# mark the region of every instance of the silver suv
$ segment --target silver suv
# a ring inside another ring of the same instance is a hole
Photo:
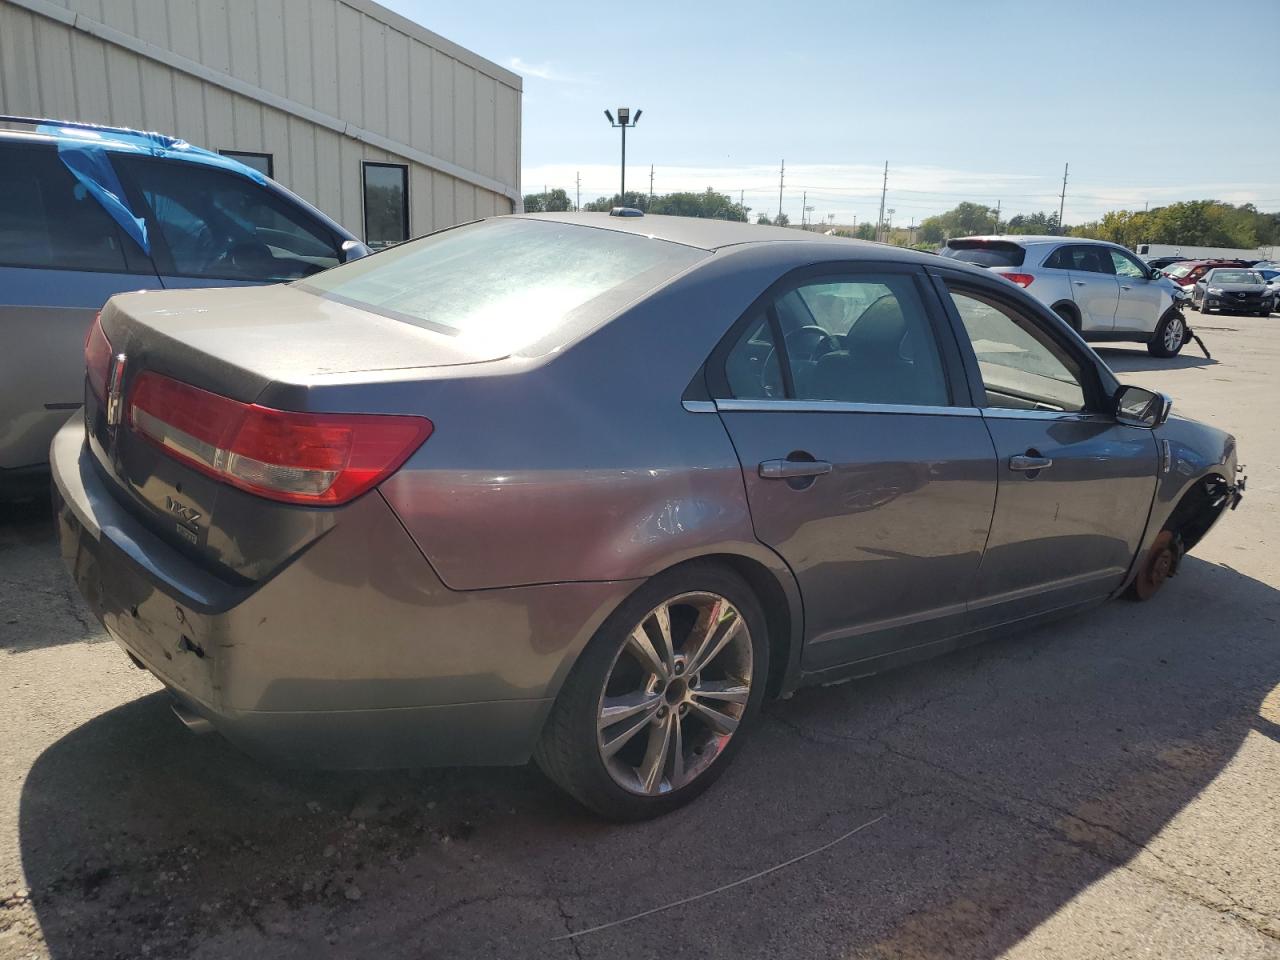
[[[1153,356],[1167,358],[1176,355],[1190,338],[1180,307],[1182,297],[1176,284],[1147,266],[1123,246],[1101,241],[1071,237],[1005,235],[950,239],[939,252],[943,256],[986,267],[1022,287],[1056,312],[1088,341],[1143,341]]]

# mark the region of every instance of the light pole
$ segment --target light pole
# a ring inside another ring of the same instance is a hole
[[[625,175],[626,153],[626,128],[636,126],[643,110],[637,109],[633,118],[629,107],[618,107],[617,112],[617,121],[609,110],[604,111],[605,115],[612,126],[621,129],[621,178],[620,205],[625,205]]]

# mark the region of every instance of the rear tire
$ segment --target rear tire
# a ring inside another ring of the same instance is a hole
[[[1187,339],[1186,324],[1180,312],[1175,309],[1169,309],[1161,319],[1147,345],[1148,352],[1153,356],[1160,358],[1172,358],[1180,352]]]
[[[1076,315],[1068,308],[1059,306],[1054,308],[1054,312],[1060,317],[1074,330],[1078,333],[1082,331],[1082,326]]]
[[[769,647],[764,611],[749,585],[733,571],[714,563],[691,562],[656,576],[629,597],[601,626],[573,667],[555,703],[533,754],[537,764],[552,781],[590,810],[611,821],[638,821],[664,815],[691,801],[714,783],[730,762],[760,708],[768,681]]]

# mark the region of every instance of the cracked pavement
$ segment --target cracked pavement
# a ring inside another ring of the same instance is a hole
[[[1280,563],[1266,545],[1280,541],[1279,319],[1192,317],[1217,362],[1190,349],[1173,362],[1153,361],[1138,347],[1100,350],[1126,381],[1170,391],[1177,410],[1233,430],[1251,481],[1243,507],[1220,523],[1153,603],[1112,603],[1068,621],[870,679],[806,691],[767,709],[730,771],[700,802],[658,822],[621,827],[590,820],[530,769],[446,770],[334,775],[277,770],[247,758],[216,737],[191,737],[171,715],[157,684],[101,635],[62,573],[44,503],[0,509],[0,958],[626,957],[651,956],[877,958],[1280,957]],[[884,819],[847,840],[776,872],[701,900],[566,941],[552,939],[703,893],[811,851],[883,813]]]

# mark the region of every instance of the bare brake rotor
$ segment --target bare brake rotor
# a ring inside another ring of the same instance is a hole
[[[1169,578],[1175,574],[1181,557],[1181,543],[1171,530],[1162,530],[1152,545],[1133,584],[1133,593],[1136,598],[1144,601],[1151,598]]]

